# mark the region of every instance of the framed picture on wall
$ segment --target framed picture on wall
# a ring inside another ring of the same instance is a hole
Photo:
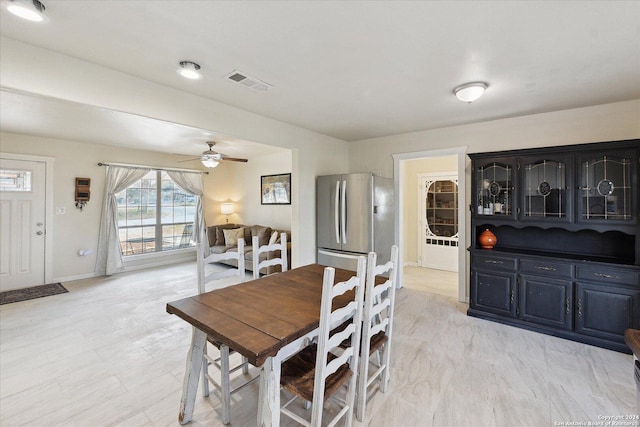
[[[285,173],[287,174],[282,174],[261,176],[261,205],[277,205],[282,204],[287,205],[291,205],[291,173]]]

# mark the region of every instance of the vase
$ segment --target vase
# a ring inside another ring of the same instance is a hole
[[[479,236],[478,240],[482,248],[492,249],[497,243],[497,239],[495,235],[489,229],[485,229]]]

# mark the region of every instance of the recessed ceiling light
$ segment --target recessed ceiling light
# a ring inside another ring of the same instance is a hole
[[[44,15],[45,7],[39,0],[9,0],[6,7],[9,12],[23,19],[35,22],[43,22],[47,20],[46,15]]]
[[[483,82],[471,82],[459,86],[454,89],[453,92],[459,100],[465,102],[470,103],[480,98],[488,87],[488,84]]]
[[[177,71],[180,75],[186,78],[191,79],[199,79],[203,76],[198,71],[201,67],[197,64],[193,62],[189,61],[181,61],[179,64],[180,68]]]

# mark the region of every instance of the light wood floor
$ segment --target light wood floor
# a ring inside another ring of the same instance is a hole
[[[449,271],[426,268],[414,266],[405,266],[403,270],[403,285],[407,288],[450,297],[458,299],[458,273]]]
[[[195,263],[184,264],[66,283],[69,293],[30,301],[0,306],[0,426],[178,426],[177,417],[187,351],[191,330],[184,321],[165,312],[165,303],[195,294]],[[368,423],[355,425],[388,426],[555,426],[560,422],[597,422],[602,417],[636,413],[631,356],[465,316],[466,306],[452,298],[406,287],[398,292],[393,341],[393,366],[390,388],[386,394],[376,393],[367,409]],[[232,426],[255,426],[257,387],[250,387],[233,396]],[[205,399],[198,395],[192,426],[219,426],[219,403],[213,398]]]

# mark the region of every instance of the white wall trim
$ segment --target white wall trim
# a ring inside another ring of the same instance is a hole
[[[52,157],[21,154],[0,152],[0,157],[5,159],[29,161],[45,163],[45,225],[46,223],[45,248],[44,284],[54,283],[53,276],[53,257],[54,252],[53,248],[54,234],[54,163],[56,159]]]
[[[59,283],[57,282],[64,283],[79,280],[87,279],[96,277],[95,273],[84,273],[86,274],[75,275],[71,276],[59,277],[54,278],[52,282],[55,283]]]
[[[124,259],[124,272],[140,270],[150,268],[191,261],[196,261],[196,251],[186,251],[181,254],[165,254],[165,256],[157,256],[139,259],[129,259],[131,260]]]
[[[440,157],[456,155],[457,157],[459,183],[458,188],[458,199],[460,208],[458,211],[459,233],[458,260],[458,301],[468,303],[469,285],[469,272],[466,267],[467,249],[468,244],[467,239],[467,195],[466,158],[467,146],[449,148],[416,152],[392,154],[394,165],[394,185],[396,197],[394,202],[397,214],[394,226],[395,241],[399,248],[399,254],[400,264],[404,266],[403,241],[402,231],[404,227],[403,218],[404,193],[403,189],[404,161],[431,157]],[[402,286],[403,272],[400,268],[399,275],[399,286]]]

